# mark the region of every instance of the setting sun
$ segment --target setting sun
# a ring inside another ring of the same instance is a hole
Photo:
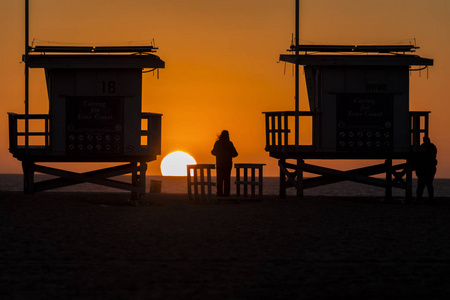
[[[161,163],[161,171],[163,176],[187,176],[187,165],[192,164],[196,164],[195,159],[187,153],[180,151],[175,151],[165,156]]]

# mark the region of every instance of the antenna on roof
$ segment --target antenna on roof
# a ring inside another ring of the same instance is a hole
[[[25,52],[24,56],[25,66],[25,97],[24,101],[25,105],[25,132],[28,136],[29,128],[29,67],[28,63],[29,41],[29,0],[25,0]],[[26,137],[25,142],[25,149],[29,150],[28,149],[28,137]]]
[[[296,0],[295,13],[296,16],[295,21],[295,61],[296,59],[295,68],[295,112],[298,113],[299,111],[299,18],[300,10],[299,5],[300,7],[300,1]],[[298,132],[299,128],[299,120],[297,115],[295,118],[295,132]],[[295,141],[296,145],[298,144],[299,140],[299,136],[295,134]]]

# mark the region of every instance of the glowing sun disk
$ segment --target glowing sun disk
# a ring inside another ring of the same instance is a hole
[[[196,164],[195,159],[187,153],[180,151],[175,151],[165,156],[161,163],[161,171],[163,176],[187,176],[187,167],[185,166],[192,164]]]

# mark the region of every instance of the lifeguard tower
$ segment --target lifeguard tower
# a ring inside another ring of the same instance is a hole
[[[428,136],[429,111],[409,111],[409,82],[410,72],[433,65],[433,60],[410,54],[419,48],[411,45],[373,45],[369,46],[341,45],[299,45],[298,42],[288,50],[294,53],[279,56],[281,61],[294,64],[296,69],[296,111],[265,112],[266,132],[266,151],[279,161],[280,173],[280,196],[286,196],[286,188],[295,187],[297,196],[303,196],[304,189],[342,181],[352,181],[382,187],[386,189],[386,198],[392,198],[392,187],[404,189],[407,200],[412,197],[412,171],[411,160],[423,136]],[[315,160],[326,159],[383,160],[382,163],[352,170],[342,171],[307,163],[304,159]],[[309,111],[300,111],[298,103],[299,66],[304,66],[309,104]],[[315,174],[320,176],[304,179],[303,172]],[[298,8],[297,6],[296,34],[298,38]],[[371,176],[385,173],[385,179]],[[402,161],[393,165],[393,159]]]
[[[145,178],[147,162],[154,161],[161,151],[161,114],[142,112],[142,73],[144,69],[151,70],[164,68],[165,64],[159,57],[153,54],[157,48],[152,46],[84,47],[60,46],[28,46],[28,26],[26,26],[26,44],[24,57],[26,80],[26,101],[25,114],[9,113],[10,153],[22,162],[24,177],[24,193],[31,193],[87,182],[131,191],[134,199],[145,192]],[[49,114],[30,114],[28,107],[28,68],[44,68],[49,102]],[[115,163],[128,162],[121,165],[83,173],[78,173],[41,165],[38,163],[86,163],[110,162]],[[37,182],[33,181],[35,172],[57,176],[59,178]],[[131,183],[108,179],[108,178],[131,173]]]

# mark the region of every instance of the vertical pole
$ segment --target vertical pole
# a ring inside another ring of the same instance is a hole
[[[295,11],[296,9],[295,32],[295,86],[295,113],[296,111],[295,120],[295,146],[299,146],[299,118],[297,114],[299,111],[299,5],[299,0],[296,0],[296,4]]]
[[[28,62],[29,40],[29,0],[25,0],[25,52],[24,56],[25,68],[25,101],[24,99],[25,105],[25,149],[28,150],[29,142],[29,135],[28,137],[29,129],[29,67]]]
[[[24,182],[23,180],[24,186],[24,193],[26,194],[30,194],[34,193],[34,174],[35,170],[34,169],[35,165],[34,162],[27,160],[23,160],[22,163],[23,172],[24,178],[23,176]]]
[[[141,194],[145,194],[146,192],[146,176],[147,164],[145,161],[141,161],[139,165],[139,182],[140,186]]]

